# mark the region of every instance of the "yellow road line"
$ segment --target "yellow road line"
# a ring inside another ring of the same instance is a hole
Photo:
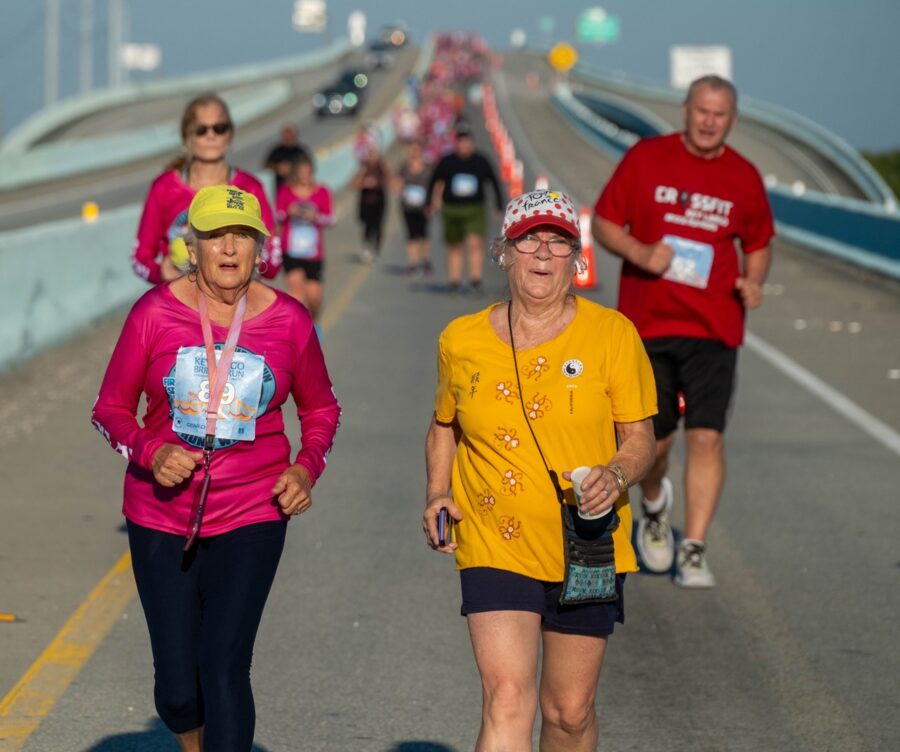
[[[65,624],[53,640],[12,689],[0,702],[0,752],[12,752],[19,750],[56,703],[108,633],[134,596],[136,590],[131,570],[130,554],[126,552],[109,571]]]
[[[324,332],[329,331],[337,322],[352,302],[361,287],[371,272],[372,266],[361,266],[354,274],[341,290],[335,299],[328,306],[322,315],[321,326]]]

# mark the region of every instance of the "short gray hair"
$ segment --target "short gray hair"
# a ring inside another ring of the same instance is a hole
[[[726,91],[731,95],[733,106],[733,110],[737,113],[738,105],[738,93],[736,88],[732,82],[721,76],[713,74],[708,74],[695,79],[689,86],[684,101],[684,105],[689,105],[697,89],[704,87],[708,87],[716,91]]]

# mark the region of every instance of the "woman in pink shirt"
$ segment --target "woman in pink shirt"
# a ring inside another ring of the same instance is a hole
[[[322,287],[324,260],[323,230],[334,223],[331,191],[324,185],[316,182],[312,160],[306,154],[296,157],[285,181],[279,189],[276,200],[276,215],[282,248],[284,253],[283,265],[290,294],[306,305],[315,321],[318,317],[322,302]]]
[[[126,517],[135,578],[149,628],[156,677],[155,695],[158,712],[184,750],[250,751],[255,719],[249,673],[254,639],[283,546],[287,519],[310,508],[312,487],[323,470],[337,427],[340,413],[309,312],[293,298],[253,279],[267,230],[256,196],[227,185],[201,188],[190,205],[188,246],[190,269],[187,275],[148,291],[131,310],[109,364],[92,415],[92,423],[127,461],[123,510]],[[292,395],[301,421],[301,449],[292,462],[280,406]],[[135,415],[142,394],[146,394],[147,410],[140,424]]]
[[[234,126],[226,103],[215,94],[203,94],[187,104],[181,120],[181,133],[185,151],[168,165],[166,169],[151,185],[138,227],[136,242],[132,257],[132,266],[137,275],[154,284],[172,280],[180,276],[187,261],[184,240],[187,224],[187,211],[193,197],[200,188],[211,185],[230,184],[254,195],[260,203],[263,220],[271,236],[274,229],[272,212],[262,184],[251,175],[228,164],[225,157],[233,139]],[[279,241],[273,236],[267,240],[264,250],[261,274],[268,278],[275,278],[281,263]]]

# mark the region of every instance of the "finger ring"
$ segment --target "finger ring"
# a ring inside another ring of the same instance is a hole
[[[606,487],[603,488],[603,493],[604,497],[607,497],[608,496],[610,492],[608,488]]]

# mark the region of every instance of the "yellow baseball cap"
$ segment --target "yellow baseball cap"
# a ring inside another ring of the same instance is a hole
[[[242,226],[254,229],[266,236],[271,235],[262,220],[259,200],[252,194],[230,185],[216,185],[202,188],[194,197],[189,208],[188,221],[191,226],[202,232],[210,232],[227,226]]]

